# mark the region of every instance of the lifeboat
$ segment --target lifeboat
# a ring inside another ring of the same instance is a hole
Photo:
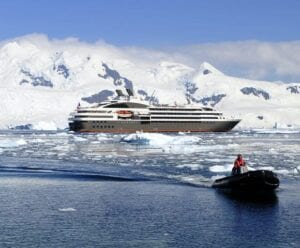
[[[123,118],[131,118],[133,116],[133,112],[128,110],[119,110],[118,112],[117,110],[118,117]]]

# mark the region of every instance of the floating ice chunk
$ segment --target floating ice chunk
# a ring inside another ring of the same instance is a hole
[[[62,212],[73,212],[77,210],[74,208],[68,207],[70,208],[59,208],[58,210]]]
[[[5,148],[14,147],[23,146],[21,145],[26,145],[27,143],[24,139],[21,139],[17,140],[0,140],[0,147]]]
[[[60,136],[66,136],[70,135],[66,132],[59,132],[53,135]]]
[[[130,134],[126,136],[121,139],[121,142],[126,142],[136,144],[148,144],[154,146],[159,146],[159,147],[167,145],[179,145],[194,144],[198,143],[201,139],[201,138],[194,136],[187,136],[182,135],[178,136],[173,136],[157,133],[133,133],[135,134]]]
[[[98,141],[107,141],[111,139],[109,137],[108,134],[98,134],[97,137]]]
[[[102,142],[98,141],[93,141],[89,143],[93,144],[100,144]]]
[[[173,144],[178,145],[193,144],[197,144],[201,139],[201,138],[194,136],[183,136],[179,138],[178,135],[176,139],[176,137],[172,137],[173,139]]]
[[[97,136],[98,139],[107,138],[111,135],[107,133],[98,133]]]
[[[269,149],[269,153],[272,154],[278,154],[278,153],[274,148],[270,148],[272,149]]]
[[[270,166],[266,166],[262,167],[258,167],[259,170],[266,170],[273,171],[274,169],[274,167]]]
[[[239,144],[233,143],[235,144],[219,145],[201,145],[203,151],[211,151],[222,150],[235,148],[239,147]],[[214,152],[210,152],[211,155],[215,155],[215,153]]]
[[[214,162],[221,162],[221,160],[216,158],[205,158],[205,161]]]
[[[230,172],[232,169],[233,165],[232,164],[228,164],[226,165],[217,165],[209,167],[209,170],[212,172]]]
[[[36,123],[38,124],[33,124],[33,129],[36,130],[51,130],[53,131],[58,130],[58,129],[55,123],[53,122],[46,122],[42,121],[40,122]]]
[[[275,174],[276,173],[285,175],[290,174],[290,171],[285,169],[282,169],[278,170],[274,170]]]
[[[190,134],[190,132],[178,132],[178,135],[183,135]]]
[[[33,139],[32,142],[37,143],[43,143],[46,141],[42,139]]]
[[[135,144],[148,144],[150,143],[150,139],[148,134],[130,134],[126,136],[122,138],[121,137],[121,142],[125,142]]]
[[[291,134],[300,133],[300,130],[296,129],[286,129],[280,128],[278,129],[252,129],[253,132],[261,134]]]
[[[167,153],[180,154],[192,154],[194,153],[203,151],[203,147],[202,147],[199,145],[171,145],[167,144],[159,147],[161,148],[163,152]]]
[[[87,141],[87,139],[79,136],[74,136],[74,140],[79,142],[83,142]]]
[[[26,145],[27,143],[24,139],[20,139],[16,141],[16,143],[18,146],[21,145]]]
[[[178,165],[175,167],[180,168],[191,168],[189,169],[193,170],[203,169],[203,166],[198,164],[181,164],[183,165]]]

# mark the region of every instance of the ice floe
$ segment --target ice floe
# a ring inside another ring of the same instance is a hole
[[[258,170],[268,170],[273,171],[274,169],[274,167],[270,166],[264,166],[260,167],[257,167]]]
[[[262,134],[291,134],[300,133],[300,130],[298,129],[252,129],[252,132]]]
[[[175,166],[178,168],[191,168],[189,169],[194,170],[203,169],[203,165],[197,164],[183,164]]]
[[[84,142],[89,141],[87,140],[89,139],[78,136],[74,136],[73,139],[78,142]]]
[[[74,208],[68,207],[70,208],[59,208],[58,210],[61,212],[73,212],[77,210]]]
[[[274,170],[275,173],[286,175],[291,174],[294,172],[292,170],[282,169],[277,169],[279,170]]]
[[[41,121],[36,124],[33,124],[33,125],[32,129],[35,130],[49,130],[54,131],[58,130],[57,126],[54,122],[50,121],[50,122]]]
[[[157,133],[133,133],[135,134],[130,134],[126,136],[121,139],[121,142],[125,142],[134,144],[138,144],[142,145],[147,144],[154,146],[176,145],[180,145],[195,144],[202,140],[201,139],[200,137],[185,135],[174,136]]]
[[[16,147],[20,146],[25,145],[27,144],[26,140],[22,139],[17,139],[19,140],[0,140],[0,147],[5,148]]]
[[[215,173],[222,172],[230,172],[232,169],[233,165],[231,164],[228,164],[224,165],[217,165],[209,167],[209,170],[212,172],[217,172]]]

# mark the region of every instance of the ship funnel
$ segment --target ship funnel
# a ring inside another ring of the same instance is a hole
[[[121,91],[123,90],[117,89],[116,92],[118,96],[118,97],[122,97],[125,96],[123,92]]]
[[[134,96],[132,89],[126,88],[126,90],[129,96]]]

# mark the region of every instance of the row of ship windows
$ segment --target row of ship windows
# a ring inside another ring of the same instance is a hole
[[[151,117],[151,119],[218,119],[218,117]]]
[[[213,109],[209,108],[198,109],[194,109],[182,108],[183,109],[177,108],[173,108],[175,109],[169,108],[149,108],[149,110],[156,111],[213,111]],[[110,105],[103,107],[106,108],[146,108],[146,106],[145,105],[137,104],[139,105],[133,104],[132,103],[130,107],[128,104],[113,104],[115,105]],[[88,112],[92,112],[90,111],[97,112],[106,112],[106,111],[94,109],[85,110],[81,109],[80,109],[77,111],[83,113]]]
[[[219,113],[178,113],[172,112],[174,113],[170,112],[169,113],[155,112],[151,112],[152,115],[180,115],[200,115],[198,116],[205,115],[209,115],[220,116],[223,114]],[[113,116],[111,115],[101,115],[101,118],[113,118]],[[92,116],[85,116],[88,117],[94,117]],[[90,112],[86,112],[87,113],[92,113]],[[84,112],[80,112],[80,113],[84,113]]]
[[[114,128],[114,125],[92,125],[93,128],[101,128],[99,129],[108,128]]]
[[[213,116],[223,115],[220,113],[185,113],[165,112],[167,113],[159,112],[151,112],[151,115],[155,115],[153,114],[158,115],[200,115],[198,116],[205,115],[215,115]]]
[[[219,115],[210,116],[204,117],[206,116],[191,116],[193,117],[187,116],[183,116],[183,115],[181,116],[151,116],[151,119],[218,119],[218,117]],[[101,118],[112,118],[112,116],[83,116],[86,118],[94,118],[96,117],[100,119]],[[145,116],[144,118],[142,117],[141,119],[145,119]],[[147,119],[149,118],[148,116]]]
[[[188,124],[194,123],[192,124],[206,123],[213,124],[218,122],[212,121],[180,121],[180,123],[190,123]],[[150,123],[163,123],[167,124],[166,123],[170,125],[171,124],[175,124],[174,122],[162,121],[153,121]]]
[[[216,123],[212,121],[180,121],[180,123],[196,123],[194,124],[201,123]],[[114,125],[105,125],[93,124],[92,127],[95,128],[114,128]],[[169,123],[168,121],[164,121],[154,120],[151,122],[158,123]],[[141,121],[141,123],[146,124],[152,123],[149,121],[147,121],[143,123],[143,121]],[[124,121],[124,125],[126,123],[133,123],[130,121]],[[174,124],[173,121],[172,124]]]
[[[210,108],[196,109],[189,109],[185,108],[181,109],[177,108],[172,109],[168,108],[149,108],[149,110],[156,111],[212,111],[214,110]]]
[[[90,116],[88,115],[84,115],[80,116],[76,116],[76,117],[83,118],[95,118],[93,117],[102,118],[113,118],[113,116],[112,115],[108,116],[100,115],[99,116],[95,115]]]
[[[79,110],[76,112],[81,113],[107,113],[107,111],[93,110]]]

